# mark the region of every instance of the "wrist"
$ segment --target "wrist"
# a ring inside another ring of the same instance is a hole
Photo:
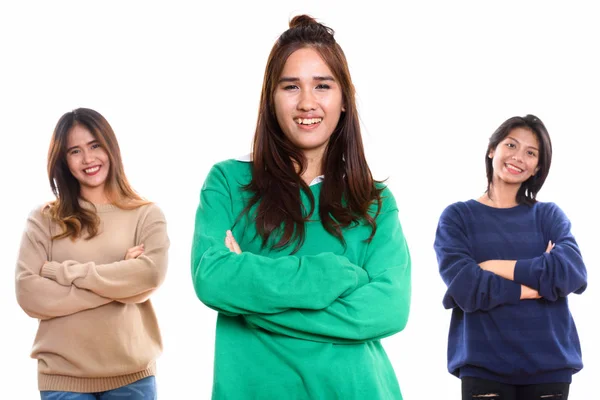
[[[59,269],[61,265],[57,262],[53,261],[47,261],[43,266],[40,272],[40,274],[42,277],[57,281],[58,268]]]

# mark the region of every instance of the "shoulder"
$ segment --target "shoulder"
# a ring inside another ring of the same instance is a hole
[[[399,208],[396,203],[396,199],[390,188],[383,183],[377,182],[375,185],[375,189],[379,190],[379,196],[381,200],[381,208],[380,213],[384,213],[388,211],[392,211]]]
[[[218,170],[229,174],[244,173],[248,171],[251,171],[253,162],[252,161],[252,154],[248,154],[243,156],[229,159],[221,161],[213,165],[212,170]]]
[[[221,161],[213,165],[209,173],[209,177],[212,175],[221,175],[229,179],[236,178],[251,177],[252,169],[252,162],[238,159],[229,159],[227,160]]]
[[[52,219],[51,212],[52,202],[46,202],[48,203],[39,204],[34,207],[28,214],[28,218],[31,219],[42,222],[45,224],[49,224]]]
[[[207,189],[223,187],[229,188],[234,187],[240,187],[246,185],[251,181],[252,173],[252,162],[238,159],[228,159],[217,163],[212,166],[203,184],[203,189]]]
[[[46,232],[44,233],[49,234],[50,230],[50,226],[52,223],[52,218],[50,212],[50,207],[51,203],[43,203],[35,206],[29,213],[27,217],[26,224],[26,230],[29,231],[33,230]]]
[[[560,208],[556,203],[552,202],[544,202],[538,201],[531,206],[534,210],[535,210],[539,212],[554,213],[552,212],[563,212]]]
[[[565,221],[569,221],[565,213],[556,203],[552,202],[541,202],[537,201],[532,207],[533,210],[539,217],[549,221],[558,221],[556,222]]]
[[[478,208],[478,204],[476,200],[470,200],[466,201],[459,201],[451,204],[445,207],[440,216],[440,220],[445,219],[452,219],[461,218],[468,214],[474,213]]]
[[[391,211],[398,211],[398,208],[396,200],[390,188],[382,183],[376,183],[376,189],[380,191],[380,199],[381,203],[379,211],[379,214],[384,214]],[[373,204],[372,208],[374,212],[377,212],[377,204]]]
[[[157,222],[166,222],[165,214],[161,208],[156,203],[152,202],[141,206],[137,209],[138,216],[138,220],[145,224]]]

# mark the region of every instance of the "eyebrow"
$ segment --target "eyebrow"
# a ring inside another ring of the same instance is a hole
[[[508,136],[506,137],[518,143],[519,144],[521,144],[518,140],[510,136]],[[534,150],[539,151],[539,149],[533,146],[530,146],[526,147]]]
[[[76,148],[81,147],[78,145],[70,147],[66,151],[67,153]],[[98,142],[98,140],[93,140],[89,142],[86,145],[88,146]]]
[[[278,83],[289,82],[297,82],[301,80],[297,77],[290,77],[284,76],[280,78]],[[325,76],[313,76],[313,80],[320,81],[334,81],[336,80],[332,77],[334,76],[327,75]]]

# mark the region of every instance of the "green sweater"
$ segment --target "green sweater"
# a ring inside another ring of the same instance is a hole
[[[370,244],[365,242],[372,230],[367,223],[343,231],[347,249],[323,228],[316,211],[313,215],[314,221],[306,223],[306,240],[298,252],[291,256],[294,245],[281,250],[261,249],[261,238],[257,235],[255,225],[246,214],[233,226],[251,195],[241,188],[251,180],[251,163],[229,160],[217,164],[212,168],[203,186],[196,217],[192,253],[192,278],[197,295],[203,303],[219,312],[217,323],[214,374],[213,399],[320,399],[364,400],[369,399],[402,399],[393,368],[379,340],[400,331],[407,324],[411,292],[409,251],[399,222],[397,206],[391,192],[386,188],[381,212],[377,219],[377,232]],[[239,255],[228,250],[224,243],[225,235],[229,228],[243,251]],[[310,186],[315,199],[317,209],[321,183]],[[308,198],[302,197],[308,207]]]

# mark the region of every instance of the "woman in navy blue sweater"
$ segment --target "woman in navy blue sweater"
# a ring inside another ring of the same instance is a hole
[[[448,349],[448,370],[462,380],[462,396],[464,400],[486,395],[491,399],[513,400],[552,399],[567,400],[572,375],[582,368],[581,348],[576,328],[568,307],[567,296],[571,293],[581,294],[587,286],[586,269],[566,215],[555,203],[536,201],[536,196],[548,175],[552,156],[551,140],[542,121],[533,115],[509,118],[492,135],[486,152],[487,190],[479,199],[454,203],[444,210],[439,221],[434,245],[441,275],[448,288],[443,300],[444,307],[452,310]]]

